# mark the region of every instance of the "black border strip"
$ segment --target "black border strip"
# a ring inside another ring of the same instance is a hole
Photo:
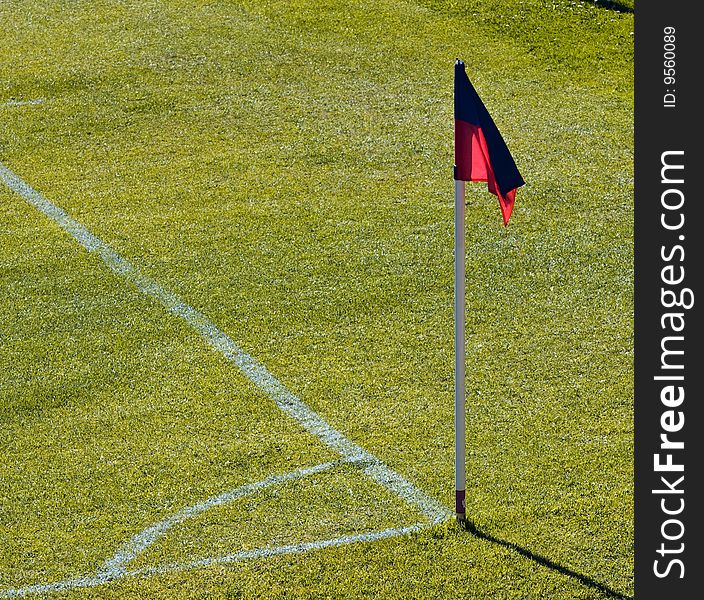
[[[703,102],[696,90],[701,74],[700,26],[694,13],[697,3],[674,0],[666,3],[637,1],[635,11],[635,593],[636,599],[659,598],[701,598],[701,558],[703,498],[701,493],[699,460],[704,432],[700,431],[702,398],[701,323],[701,263],[703,233],[699,231],[695,213],[700,201],[698,179],[704,167],[698,136],[702,126],[698,105]],[[666,80],[665,63],[666,26],[674,28],[674,81]],[[656,471],[655,454],[660,462],[683,466],[683,471]],[[688,305],[691,298],[686,289],[691,290],[695,302],[691,308],[663,306],[675,298]],[[684,442],[684,448],[662,448],[664,433],[670,443]],[[685,167],[661,172],[664,151],[666,163]],[[684,198],[680,208],[664,208],[662,202],[674,207]],[[682,313],[683,318],[667,317],[667,313]],[[682,376],[682,381],[655,378]],[[672,329],[683,324],[684,328],[680,333]],[[675,283],[683,272],[684,280]],[[678,401],[682,390],[685,399]]]

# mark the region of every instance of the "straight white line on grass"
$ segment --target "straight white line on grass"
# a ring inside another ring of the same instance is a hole
[[[109,559],[98,572],[98,575],[117,574],[124,572],[127,564],[136,558],[154,543],[172,527],[196,516],[212,508],[223,505],[261,490],[270,487],[310,476],[350,462],[346,460],[340,460],[316,465],[300,469],[281,475],[272,475],[258,482],[246,484],[235,489],[211,497],[196,504],[187,507],[147,528],[132,538]]]
[[[34,98],[36,99],[20,100],[9,100],[0,104],[0,108],[7,107],[16,107],[42,104],[45,100],[42,98]]]
[[[0,162],[0,179],[13,191],[21,196],[30,204],[55,222],[88,251],[97,254],[112,271],[134,285],[144,294],[159,302],[173,314],[180,317],[201,335],[206,342],[237,366],[244,375],[275,402],[279,408],[301,424],[305,429],[349,460],[357,460],[371,463],[365,472],[372,479],[416,508],[433,523],[439,523],[451,516],[449,510],[417,488],[374,456],[336,430],[299,398],[285,387],[265,366],[243,350],[225,333],[204,315],[150,278],[142,274],[138,269],[85,227],[47,199]]]
[[[416,532],[429,526],[425,523],[418,523],[400,528],[391,528],[373,532],[348,535],[330,539],[282,546],[243,551],[219,557],[210,558],[184,563],[178,563],[155,567],[141,569],[127,572],[127,576],[142,576],[168,573],[254,559],[270,557],[286,554],[299,553],[363,542],[371,542]]]
[[[274,401],[280,409],[297,421],[309,432],[342,455],[343,461],[367,463],[363,473],[417,509],[428,519],[429,523],[313,542],[241,552],[223,557],[215,557],[193,562],[133,571],[128,571],[123,567],[172,526],[215,505],[256,490],[328,468],[334,463],[326,463],[280,476],[275,476],[212,498],[179,512],[136,535],[112,557],[95,576],[83,577],[0,592],[0,597],[6,598],[101,585],[119,578],[148,575],[289,553],[297,553],[358,542],[371,541],[406,534],[450,517],[450,511],[417,488],[375,457],[332,427],[272,375],[261,363],[238,347],[232,339],[201,313],[145,275],[101,240],[6,167],[0,162],[0,178],[8,187],[57,224],[87,250],[98,255],[111,270],[188,323],[210,345],[238,367],[243,374]]]
[[[308,431],[348,460],[363,461],[371,465],[364,470],[368,476],[416,508],[433,523],[438,523],[452,516],[449,510],[417,488],[373,455],[356,444],[335,429],[287,388],[262,364],[243,350],[225,333],[204,315],[150,278],[142,274],[138,269],[85,227],[47,199],[0,162],[0,179],[13,191],[24,198],[28,203],[50,218],[90,252],[97,254],[112,271],[132,284],[143,293],[157,301],[173,314],[180,317],[202,336],[204,340],[236,366],[253,383],[273,400],[281,410],[297,421]]]
[[[418,531],[429,525],[424,523],[416,524],[401,528],[392,528],[373,532],[343,536],[330,539],[283,546],[269,547],[244,551],[220,557],[209,558],[195,561],[134,570],[103,573],[45,584],[41,584],[0,591],[0,598],[15,598],[38,594],[67,591],[72,589],[96,587],[117,580],[134,577],[145,577],[224,564],[297,553],[301,553],[363,542],[373,542]]]

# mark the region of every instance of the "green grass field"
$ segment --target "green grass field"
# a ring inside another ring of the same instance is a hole
[[[626,598],[633,595],[633,3],[517,0],[71,1],[6,0],[0,4],[0,164],[77,221],[154,282],[194,308],[349,441],[359,445],[448,511],[453,507],[453,297],[452,66],[458,56],[503,134],[525,179],[509,228],[503,228],[497,201],[481,183],[467,185],[468,531],[447,520],[435,525],[400,498],[281,411],[275,401],[183,319],[88,251],[0,176],[0,599],[16,595],[84,598]],[[141,533],[160,523],[170,525],[131,558],[128,576],[96,577],[102,567]],[[316,548],[316,543],[420,524],[413,533]],[[272,484],[175,520],[206,500],[263,480]],[[330,466],[305,477],[269,480],[332,461]],[[256,552],[299,544],[298,552]]]

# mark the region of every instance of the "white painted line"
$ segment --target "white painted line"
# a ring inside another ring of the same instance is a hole
[[[3,103],[0,103],[0,108],[5,107],[16,107],[41,104],[44,102],[44,98],[34,98],[36,99],[20,100],[9,100]]]
[[[391,528],[373,532],[349,535],[331,539],[244,551],[220,557],[210,558],[184,563],[179,563],[157,567],[135,570],[127,573],[128,576],[139,576],[161,574],[205,567],[221,564],[237,562],[294,553],[299,553],[363,542],[371,542],[416,532],[428,527],[427,523],[417,523],[412,525],[400,528]]]
[[[88,251],[97,254],[112,271],[137,287],[141,292],[159,302],[173,314],[180,317],[201,335],[205,341],[239,368],[246,377],[273,400],[281,410],[297,421],[308,431],[348,460],[369,462],[371,466],[364,471],[372,479],[397,495],[420,512],[433,523],[439,523],[453,515],[449,510],[417,488],[373,455],[356,444],[335,429],[287,388],[253,357],[237,346],[233,340],[204,315],[153,280],[144,275],[133,265],[64,211],[52,203],[0,162],[0,179],[13,191],[23,197],[26,201],[55,222]]]
[[[281,410],[300,423],[305,429],[341,455],[344,460],[314,466],[246,485],[187,508],[136,535],[116,552],[95,576],[82,577],[56,582],[0,591],[0,598],[20,597],[25,595],[97,586],[125,577],[145,576],[224,563],[302,552],[353,543],[377,540],[409,533],[450,518],[452,514],[448,509],[413,485],[374,456],[336,430],[270,373],[261,363],[238,347],[233,340],[204,315],[146,276],[104,242],[0,163],[0,178],[8,187],[57,224],[89,252],[97,254],[111,270],[189,324],[207,343],[240,369],[246,377],[273,400]],[[207,509],[260,489],[327,469],[336,464],[352,461],[366,463],[365,474],[421,512],[429,521],[405,527],[347,536],[314,542],[244,551],[235,554],[192,562],[131,571],[125,570],[125,566],[174,525],[194,516]]]
[[[373,532],[343,536],[326,540],[243,551],[233,554],[194,561],[128,571],[120,571],[70,579],[46,584],[40,584],[0,591],[0,598],[17,598],[37,594],[45,594],[53,592],[63,592],[73,589],[98,587],[120,579],[136,577],[146,577],[224,564],[297,553],[302,553],[334,547],[363,542],[372,542],[416,532],[428,527],[428,523],[418,523],[406,527],[387,529]]]
[[[126,571],[126,565],[142,553],[168,531],[172,527],[196,516],[212,508],[223,505],[271,486],[282,484],[286,482],[304,478],[349,462],[344,460],[319,464],[308,468],[304,468],[281,475],[268,477],[258,482],[247,484],[230,491],[211,497],[206,500],[185,508],[147,528],[132,538],[109,559],[98,572],[99,576],[108,574],[115,575]]]
[[[24,587],[5,590],[0,593],[0,598],[17,598],[37,594],[45,594],[54,592],[58,592],[81,588],[88,588],[106,584],[114,580],[125,576],[115,576],[108,575],[104,576],[90,576],[64,580],[52,583],[32,585]]]

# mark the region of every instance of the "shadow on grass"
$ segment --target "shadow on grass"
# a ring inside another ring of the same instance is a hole
[[[483,531],[470,521],[466,520],[460,523],[461,527],[479,539],[493,543],[513,551],[528,559],[542,566],[553,570],[563,575],[569,576],[584,585],[599,591],[611,598],[622,600],[632,600],[632,597],[621,593],[587,576],[572,570],[557,563],[543,556],[534,553],[529,550],[511,542],[497,538]]]
[[[634,9],[630,6],[624,3],[617,0],[593,0],[594,4],[600,7],[622,13],[633,13]]]

